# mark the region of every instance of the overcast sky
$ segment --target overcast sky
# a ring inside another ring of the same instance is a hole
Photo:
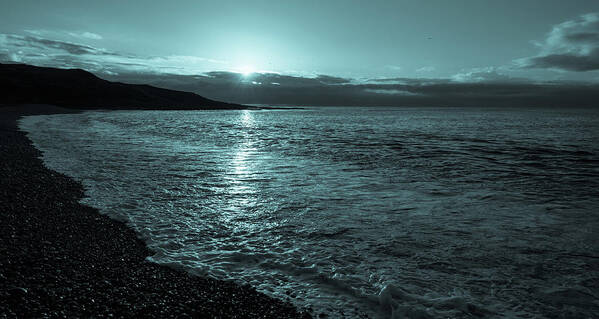
[[[342,78],[355,84],[390,78],[443,80],[457,83],[506,82],[599,82],[599,1],[510,0],[500,1],[464,0],[390,1],[386,0],[268,1],[85,1],[79,0],[59,1],[0,1],[0,61],[62,67],[81,67],[106,78],[143,82],[162,83],[165,87],[179,88],[166,77],[205,75],[212,71],[246,73],[256,72],[313,79],[320,75]],[[267,84],[247,76],[239,79],[254,85]],[[396,89],[384,91],[374,88],[373,93],[402,93]],[[204,92],[192,86],[193,91]]]

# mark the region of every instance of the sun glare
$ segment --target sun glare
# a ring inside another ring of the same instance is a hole
[[[239,67],[238,70],[242,75],[247,76],[251,74],[256,72],[255,68],[254,67],[249,65],[244,65],[246,66]]]

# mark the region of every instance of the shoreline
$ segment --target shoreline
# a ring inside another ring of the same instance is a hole
[[[85,317],[93,316],[143,317],[260,318],[311,318],[307,312],[300,312],[289,302],[270,297],[247,285],[240,285],[233,282],[195,276],[188,273],[145,261],[151,252],[132,230],[123,223],[99,213],[97,209],[78,203],[84,195],[83,185],[69,177],[46,168],[40,158],[41,153],[18,127],[17,121],[21,116],[44,114],[71,113],[79,111],[46,105],[0,105],[0,257],[0,314],[9,317]]]

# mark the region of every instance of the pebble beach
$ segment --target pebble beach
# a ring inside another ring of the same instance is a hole
[[[81,184],[66,176],[47,169],[39,158],[41,154],[22,131],[17,130],[17,121],[22,115],[44,114],[74,111],[45,105],[13,106],[0,106],[0,270],[0,317],[189,317],[212,318],[310,318],[309,311],[300,312],[289,302],[272,298],[246,285],[189,275],[185,272],[148,262],[145,258],[152,254],[135,233],[124,224],[99,213],[96,209],[80,204],[84,191]]]

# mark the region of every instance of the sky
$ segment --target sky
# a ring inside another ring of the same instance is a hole
[[[573,82],[585,86],[599,84],[599,1],[510,0],[500,1],[472,0],[383,1],[379,0],[277,1],[110,1],[57,0],[53,1],[0,1],[0,62],[26,63],[35,65],[86,69],[105,79],[151,84],[174,89],[188,90],[215,98],[243,102],[266,103],[266,94],[285,95],[285,99],[270,102],[293,104],[292,94],[306,94],[305,87],[338,91],[340,86],[350,86],[374,98],[388,100],[390,95],[405,98],[425,94],[412,86],[476,84],[482,83],[540,85],[560,83],[571,87]],[[288,89],[297,87],[305,89],[292,92]]]

